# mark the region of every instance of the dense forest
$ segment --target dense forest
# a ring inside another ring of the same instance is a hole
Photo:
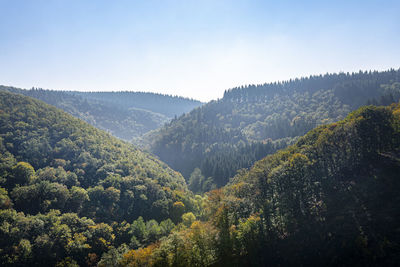
[[[137,138],[150,131],[158,128],[173,118],[187,112],[200,105],[201,102],[190,99],[159,94],[135,92],[71,92],[38,89],[33,88],[29,90],[20,89],[12,87],[0,86],[0,90],[4,90],[25,95],[36,98],[64,110],[70,114],[87,122],[98,128],[106,131],[117,137],[127,141]]]
[[[400,169],[400,104],[394,104],[389,107],[363,107],[353,112],[342,121],[318,127],[299,139],[295,144],[259,161],[248,171],[242,170],[223,188],[210,191],[204,197],[192,195],[186,191],[182,177],[169,180],[170,189],[162,187],[166,197],[175,201],[165,218],[155,214],[128,220],[117,215],[123,196],[133,196],[129,201],[133,206],[138,201],[145,206],[144,197],[134,198],[138,194],[151,195],[151,181],[158,183],[158,179],[145,178],[139,184],[136,174],[126,177],[108,177],[99,181],[100,186],[86,188],[76,184],[85,182],[81,179],[66,179],[68,174],[75,173],[74,164],[57,168],[54,175],[43,175],[55,166],[35,169],[30,163],[17,160],[27,159],[24,150],[18,155],[10,146],[22,143],[18,139],[10,143],[13,133],[9,132],[2,138],[0,212],[1,264],[7,266],[241,266],[396,266],[400,258],[400,215],[398,206],[400,183],[398,176]],[[1,109],[2,122],[26,130],[34,115],[44,115],[39,112],[44,110],[49,120],[56,116],[79,125],[80,135],[87,138],[83,131],[97,132],[103,138],[108,135],[51,108],[41,108],[42,103],[18,96],[3,93]],[[43,131],[55,132],[45,119],[34,125]],[[131,146],[108,136],[114,145],[135,150]],[[127,180],[133,182],[127,192]],[[111,146],[108,152],[116,150]],[[18,136],[26,136],[21,131]],[[99,149],[98,153],[107,153]],[[21,198],[27,199],[23,204]]]
[[[22,265],[35,266],[72,266],[67,263],[94,266],[101,260],[102,254],[114,247],[124,250],[131,249],[154,242],[162,236],[167,234],[182,220],[181,216],[187,213],[194,216],[200,213],[201,196],[195,197],[187,188],[185,181],[181,175],[150,155],[66,113],[40,101],[18,94],[0,91],[0,266],[18,266]]]
[[[384,105],[400,101],[400,70],[391,69],[383,72],[368,72],[329,74],[260,85],[252,85],[236,88],[226,91],[222,99],[208,103],[170,122],[160,129],[149,133],[145,136],[143,145],[174,169],[181,172],[189,183],[190,188],[197,192],[204,192],[216,187],[220,187],[226,184],[236,173],[240,168],[249,168],[255,161],[284,147],[295,142],[298,138],[317,126],[335,122],[343,119],[352,111],[363,105],[369,104]]]
[[[238,173],[226,187],[208,192],[205,204],[205,220],[196,220],[181,229],[176,229],[158,242],[146,247],[120,254],[118,263],[122,266],[340,266],[397,266],[400,259],[400,215],[399,211],[400,169],[400,104],[387,107],[363,107],[353,112],[342,121],[318,127],[299,139],[296,144],[256,162],[250,170]]]
[[[269,266],[396,266],[400,259],[400,214],[398,205],[400,184],[400,104],[396,103],[400,97],[400,71],[391,70],[386,72],[366,72],[317,76],[281,83],[237,88],[227,91],[222,99],[211,102],[175,119],[160,130],[149,133],[145,138],[155,138],[151,148],[160,148],[162,143],[170,154],[159,154],[160,158],[170,163],[175,170],[150,154],[55,107],[21,93],[15,88],[0,89],[0,266]],[[42,94],[56,103],[68,104],[78,100],[89,105],[97,103],[100,110],[108,105],[100,99],[90,99],[69,93],[57,95],[54,91],[32,90],[26,92]],[[187,181],[177,170],[188,167],[187,163],[194,163],[186,174]],[[273,91],[279,85],[283,93]]]
[[[69,92],[69,93],[82,96],[88,99],[92,99],[113,104],[124,108],[134,108],[147,110],[164,115],[169,118],[173,118],[174,117],[190,111],[196,107],[200,106],[202,103],[199,101],[178,96],[174,96],[156,93],[123,91],[118,91],[116,92]]]
[[[0,0],[0,267],[400,267],[400,0],[332,1],[260,1],[111,0],[71,1]]]

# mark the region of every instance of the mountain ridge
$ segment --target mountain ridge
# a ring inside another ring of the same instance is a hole
[[[300,136],[317,126],[341,120],[346,117],[348,113],[362,105],[372,102],[385,105],[396,102],[400,99],[400,70],[391,69],[383,72],[370,71],[347,74],[345,73],[321,75],[275,83],[235,88],[226,91],[223,98],[216,101],[212,101],[168,123],[158,130],[150,132],[141,139],[146,148],[175,169],[181,172],[188,182],[195,168],[200,169],[204,186],[200,191],[207,191],[213,188],[205,184],[213,184],[218,187],[223,186],[240,168],[248,168],[257,160],[264,156],[293,143]],[[254,151],[260,151],[257,155]]]
[[[188,99],[159,94],[147,93],[121,92],[115,92],[109,94],[118,94],[122,93],[130,95],[130,98],[125,99],[125,106],[109,97],[101,97],[95,98],[88,97],[91,93],[71,91],[63,91],[36,89],[33,88],[29,90],[12,87],[0,86],[0,90],[5,90],[33,97],[55,106],[95,126],[100,129],[105,130],[118,137],[129,142],[147,132],[158,128],[171,119],[174,115],[158,113],[149,109],[154,104],[150,103],[152,98],[158,98],[160,106],[173,106],[175,112],[179,115],[190,110],[192,106],[199,106],[201,102]],[[148,102],[138,100],[134,103],[131,99],[142,95],[146,96]],[[140,108],[134,105],[139,104]],[[173,104],[168,102],[173,100]]]

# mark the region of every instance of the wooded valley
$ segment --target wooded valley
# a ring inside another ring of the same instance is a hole
[[[383,72],[369,72],[328,74],[269,84],[244,86],[226,91],[223,98],[206,104],[172,121],[156,131],[145,135],[144,141],[148,149],[174,169],[181,172],[188,182],[191,189],[197,192],[205,192],[213,188],[224,186],[235,173],[242,168],[249,168],[254,162],[287,146],[294,143],[298,138],[319,125],[331,123],[344,119],[352,111],[366,104],[385,105],[398,102],[400,98],[400,70],[390,70]]]
[[[400,69],[387,71],[328,74],[274,83],[244,86],[227,90],[221,99],[204,104],[195,100],[156,94],[119,92],[107,93],[62,92],[38,89],[27,90],[0,86],[0,266],[363,266],[396,266],[400,259],[400,212],[399,201],[400,179]]]

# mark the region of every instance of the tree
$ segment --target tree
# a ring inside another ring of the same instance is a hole
[[[12,203],[8,195],[8,191],[5,189],[0,187],[0,209],[8,209],[12,207]]]
[[[174,223],[178,223],[181,219],[181,217],[183,214],[185,210],[185,206],[183,202],[179,201],[175,202],[174,202],[172,207],[171,218],[172,219]]]
[[[29,163],[25,162],[18,162],[12,169],[14,179],[12,180],[12,184],[14,185],[18,184],[20,185],[24,185],[30,183],[33,179],[35,174],[35,170],[34,169]]]
[[[205,178],[202,174],[200,169],[196,167],[190,176],[188,184],[189,184],[189,189],[194,192],[196,193],[198,192],[202,192],[202,186],[205,179]]]
[[[182,222],[186,227],[190,227],[195,220],[196,220],[196,216],[191,212],[189,212],[182,215]]]
[[[84,205],[88,200],[89,202],[89,197],[87,192],[84,188],[73,186],[70,190],[70,197],[68,201],[68,206],[67,204],[68,209],[74,212],[79,213],[82,209]]]

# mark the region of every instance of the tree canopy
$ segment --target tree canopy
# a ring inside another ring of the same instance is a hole
[[[400,140],[400,105],[393,105],[389,107],[363,107],[357,110],[341,121],[316,128],[299,139],[296,144],[256,162],[250,170],[240,172],[227,186],[208,192],[205,204],[206,219],[193,221],[190,225],[174,231],[160,242],[139,250],[131,250],[122,256],[122,263],[132,266],[220,266],[394,266],[398,265],[400,237],[398,231],[400,224],[399,204]]]
[[[157,131],[147,134],[144,139],[147,143],[147,148],[174,169],[180,171],[188,181],[193,171],[198,167],[205,178],[202,186],[206,191],[216,186],[220,187],[226,184],[236,173],[240,168],[248,168],[256,161],[270,154],[295,142],[298,138],[317,126],[331,123],[344,119],[348,113],[363,105],[369,104],[382,104],[387,105],[400,100],[400,70],[391,70],[382,72],[368,72],[329,74],[266,84],[244,86],[227,90],[222,99],[208,103],[172,121]]]
[[[0,90],[9,91],[36,98],[61,109],[76,117],[81,119],[89,123],[98,128],[109,132],[115,136],[127,141],[131,141],[150,131],[158,128],[173,118],[191,110],[201,104],[201,102],[185,98],[159,94],[136,92],[82,92],[45,90],[38,88],[33,88],[29,90],[20,89],[12,87],[0,86]]]
[[[31,266],[79,264],[92,266],[101,260],[102,255],[114,247],[123,251],[147,245],[168,234],[181,220],[181,214],[189,212],[199,213],[198,202],[187,188],[185,181],[181,175],[150,155],[56,108],[34,99],[18,94],[0,91],[0,265],[4,266],[27,265]],[[183,203],[178,213],[175,203]],[[137,231],[136,226],[141,224],[145,226]]]

